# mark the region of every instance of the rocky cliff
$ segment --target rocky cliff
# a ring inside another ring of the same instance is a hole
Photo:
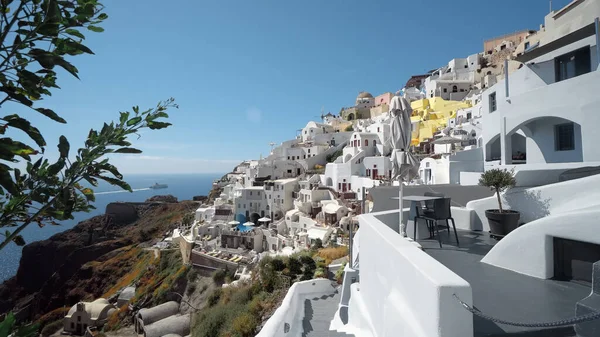
[[[89,300],[102,296],[105,290],[113,285],[120,277],[124,275],[135,261],[135,258],[116,258],[127,252],[133,246],[149,246],[177,223],[185,213],[194,210],[197,206],[196,202],[185,201],[177,203],[160,203],[154,202],[134,204],[136,216],[132,222],[115,221],[116,216],[108,214],[94,217],[78,224],[70,230],[57,234],[46,240],[31,243],[24,247],[17,275],[0,285],[0,313],[13,309],[21,312],[21,318],[35,318],[42,314],[63,306],[70,306],[81,300]],[[123,208],[109,205],[113,210]]]

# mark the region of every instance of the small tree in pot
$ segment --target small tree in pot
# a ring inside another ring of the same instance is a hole
[[[517,211],[503,209],[500,193],[516,185],[516,181],[513,170],[509,171],[505,169],[491,169],[482,174],[479,181],[479,185],[489,187],[495,192],[498,202],[498,209],[494,209],[486,210],[485,214],[490,226],[490,230],[491,234],[501,236],[506,235],[518,227],[520,217],[520,213]]]

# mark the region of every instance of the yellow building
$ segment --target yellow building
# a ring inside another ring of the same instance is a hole
[[[411,119],[413,126],[418,125],[413,131],[412,136],[413,139],[418,139],[419,143],[423,142],[429,138],[433,138],[433,134],[447,126],[448,119],[455,117],[457,110],[472,107],[471,103],[466,101],[453,101],[445,100],[440,97],[434,97],[427,99],[423,99],[411,102],[411,105],[413,112]]]

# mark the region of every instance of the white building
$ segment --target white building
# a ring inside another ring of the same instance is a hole
[[[216,207],[203,205],[204,206],[199,207],[195,212],[195,220],[198,221],[211,222],[215,213],[215,208]]]
[[[424,84],[425,92],[428,98],[437,97],[441,97],[446,100],[450,100],[459,101],[465,98],[469,91],[474,88],[474,84],[481,81],[481,73],[477,71],[480,65],[480,54],[473,54],[466,58],[459,58],[451,60],[448,65],[441,68],[432,73],[432,75],[426,78]]]
[[[261,217],[263,217],[268,214],[268,203],[265,197],[264,186],[253,186],[251,187],[246,187],[240,190],[239,196],[235,198],[234,204],[236,217],[241,215],[245,217],[246,221],[256,221]]]
[[[515,168],[519,185],[538,185],[556,181],[558,175],[566,170],[582,166],[600,165],[600,149],[597,145],[597,127],[600,123],[600,115],[596,112],[600,102],[600,75],[598,71],[599,57],[597,50],[594,23],[594,18],[600,16],[600,2],[590,0],[575,2],[562,10],[545,16],[546,38],[543,43],[518,57],[517,61],[523,62],[523,67],[484,92],[482,99],[482,114],[485,164],[486,168],[498,167]]]
[[[298,178],[290,178],[288,179],[282,179],[270,181],[266,181],[264,187],[268,213],[272,220],[277,220],[283,217],[286,212],[294,207],[294,193],[299,189]]]
[[[320,134],[324,134],[335,133],[335,129],[331,125],[318,123],[310,120],[302,130],[302,141],[305,142],[315,140],[315,137]]]

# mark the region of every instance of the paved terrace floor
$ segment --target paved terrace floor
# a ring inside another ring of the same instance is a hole
[[[479,262],[497,241],[490,238],[487,232],[458,231],[461,248],[457,248],[453,233],[449,238],[448,232],[440,226],[440,234],[444,247],[440,249],[437,240],[418,240],[425,252],[443,264],[470,283],[473,294],[473,306],[483,313],[496,318],[514,322],[536,323],[541,322],[552,322],[575,317],[576,302],[588,296],[591,288],[577,283],[538,279]],[[491,336],[551,337],[576,336],[572,327],[548,329],[519,327],[497,324],[474,315],[474,337]]]

